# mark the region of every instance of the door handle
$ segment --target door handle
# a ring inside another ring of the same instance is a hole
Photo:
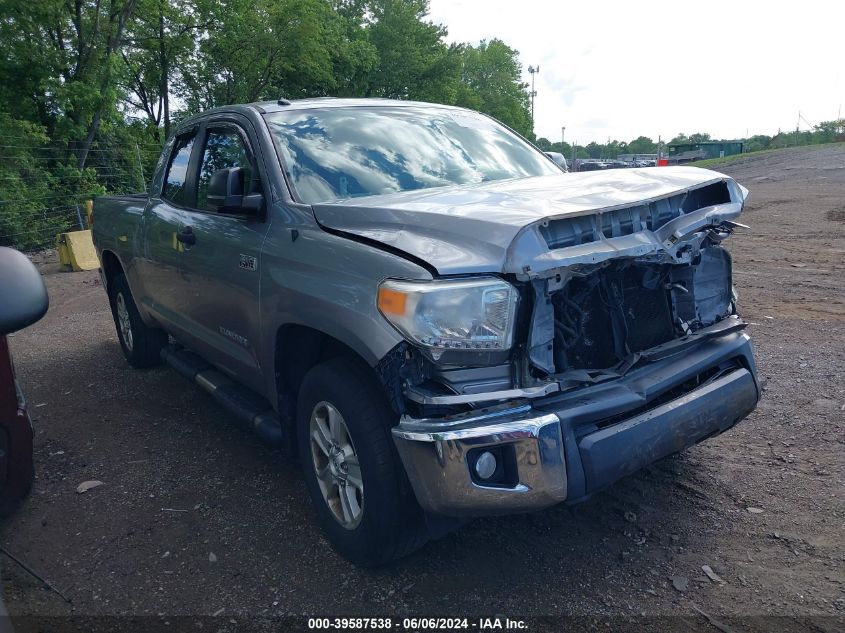
[[[196,242],[196,237],[191,227],[189,226],[185,226],[177,233],[176,237],[178,241],[184,244],[189,245],[194,245]]]

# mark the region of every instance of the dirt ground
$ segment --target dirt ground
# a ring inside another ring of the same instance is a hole
[[[752,191],[743,222],[751,226],[729,239],[742,310],[754,341],[765,394],[756,412],[730,432],[655,465],[577,507],[562,506],[534,514],[477,520],[385,570],[361,571],[333,553],[318,529],[297,467],[238,428],[209,396],[168,368],[134,371],[123,360],[97,273],[57,273],[56,265],[42,262],[52,306],[43,321],[10,339],[18,371],[34,419],[37,478],[32,496],[18,514],[0,526],[0,542],[71,598],[70,605],[6,560],[2,561],[6,602],[12,615],[166,615],[266,618],[289,615],[434,615],[583,616],[611,631],[619,623],[648,623],[648,629],[724,630],[845,630],[845,458],[845,146],[796,149],[742,160],[721,168]],[[94,478],[105,485],[77,495],[76,486]],[[714,582],[701,569],[707,564],[724,583]]]

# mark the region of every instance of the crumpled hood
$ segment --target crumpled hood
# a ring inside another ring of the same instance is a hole
[[[383,243],[429,263],[441,274],[496,272],[515,272],[508,261],[508,248],[524,227],[550,219],[590,214],[631,206],[667,197],[714,182],[732,180],[718,172],[692,167],[657,167],[586,172],[411,191],[349,199],[313,205],[316,220],[325,227]]]

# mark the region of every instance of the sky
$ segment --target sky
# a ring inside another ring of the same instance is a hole
[[[608,138],[629,141],[641,135],[667,140],[679,133],[709,132],[714,138],[740,138],[756,134],[774,135],[779,130],[795,130],[799,112],[811,124],[836,119],[845,102],[845,2],[839,0],[790,2],[739,0],[672,1],[562,0],[430,0],[429,19],[448,27],[447,41],[477,43],[483,39],[499,38],[519,52],[525,81],[530,84],[529,66],[540,67],[535,76],[535,133],[557,142],[565,125],[565,140],[583,145],[593,141],[604,143]],[[808,123],[801,121],[800,129],[809,129]]]

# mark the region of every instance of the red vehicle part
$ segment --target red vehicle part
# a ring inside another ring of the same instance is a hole
[[[12,513],[29,492],[34,476],[33,457],[33,431],[22,394],[17,383],[6,336],[0,336],[0,516],[6,516]]]
[[[14,511],[30,490],[34,478],[33,455],[33,433],[31,421],[26,411],[25,402],[17,382],[6,336],[38,321],[47,312],[49,301],[45,285],[38,271],[28,258],[16,250],[0,246],[0,516],[5,516]]]

